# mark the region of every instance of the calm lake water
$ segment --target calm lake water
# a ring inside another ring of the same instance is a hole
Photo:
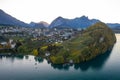
[[[48,62],[44,59],[44,60],[40,58],[35,57],[30,55],[26,56],[20,55],[14,56],[5,56],[1,55],[0,58],[0,80],[120,80],[120,34],[116,34],[117,40],[117,42],[114,46],[111,52],[108,52],[90,61],[78,64],[70,65],[53,65]]]

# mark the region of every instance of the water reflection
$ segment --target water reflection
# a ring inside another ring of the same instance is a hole
[[[79,69],[79,68],[83,71],[85,71],[89,69],[90,68],[100,70],[104,65],[108,59],[110,55],[111,51],[107,51],[106,53],[99,56],[94,59],[91,60],[86,62],[83,62],[79,64],[75,64],[74,67],[75,69]]]
[[[12,62],[14,62],[15,59],[19,60],[23,60],[25,58],[27,61],[29,59],[29,55],[16,54],[1,54],[0,57],[1,60],[4,58],[8,59]],[[45,60],[43,58],[39,57],[34,57],[33,61],[34,59],[36,63],[37,62],[41,63]]]
[[[107,51],[106,53],[99,56],[89,61],[80,63],[81,64],[69,64],[57,65],[51,64],[51,65],[54,69],[65,70],[70,70],[68,69],[72,66],[74,66],[74,69],[78,70],[76,69],[79,69],[83,71],[86,71],[90,68],[99,70],[103,67],[110,55],[111,51]]]
[[[45,60],[44,59],[40,57],[34,57],[35,61],[41,63]]]
[[[29,56],[27,55],[25,55],[25,59],[28,60],[29,58]]]
[[[91,60],[86,62],[83,62],[79,64],[66,64],[58,65],[52,64],[48,61],[47,60],[48,63],[47,64],[51,65],[54,69],[63,70],[69,70],[71,66],[72,67],[75,67],[73,68],[77,70],[78,69],[79,69],[83,71],[86,71],[90,68],[97,69],[98,70],[102,68],[109,57],[111,52],[112,51],[110,51],[106,52],[106,53],[99,56],[94,59]],[[13,63],[15,59],[19,60],[23,60],[25,58],[27,61],[29,59],[29,55],[19,55],[21,54],[17,55],[19,54],[15,55],[11,54],[12,55],[0,55],[0,59],[4,58],[8,59]],[[44,63],[44,59],[40,57],[35,57],[32,59],[36,62],[35,65],[37,65],[37,61],[39,63]]]
[[[69,70],[70,67],[74,65],[72,64],[57,64],[59,65],[55,64],[51,64],[51,65],[54,69],[65,70]]]
[[[9,62],[10,60],[12,64],[15,60],[15,59],[19,60],[23,60],[24,56],[22,55],[15,54],[17,55],[13,54],[15,55],[11,54],[1,54],[0,57],[1,61],[3,58],[9,59]]]
[[[12,60],[17,59],[22,60],[24,57],[24,55],[16,54],[17,55],[13,54],[15,55],[11,54],[1,54],[0,57],[0,59],[6,58],[9,59],[14,59]]]

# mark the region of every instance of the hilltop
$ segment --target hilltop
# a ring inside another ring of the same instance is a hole
[[[60,16],[61,17],[58,17],[54,20],[52,22],[49,27],[52,28],[62,28],[60,27],[65,28],[76,28],[74,29],[81,28],[86,28],[96,23],[97,22],[99,22],[99,20],[95,19],[90,19],[86,16],[82,16],[77,18],[71,19],[64,18]]]
[[[66,41],[61,44],[62,47],[60,48],[59,49],[57,53],[50,56],[50,59],[53,64],[59,64],[68,62],[75,63],[80,63],[80,62],[89,60],[99,55],[104,53],[109,50],[111,50],[113,46],[116,41],[116,39],[115,35],[109,27],[105,24],[101,22],[99,22],[89,27],[81,34],[79,34],[74,38],[70,40]]]

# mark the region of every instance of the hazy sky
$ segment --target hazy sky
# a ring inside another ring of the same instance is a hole
[[[85,15],[89,17],[90,19],[94,18],[99,19],[104,22],[120,23],[120,0],[0,0],[0,9],[1,9],[13,16],[20,20],[21,20],[28,23],[32,21],[36,22],[45,21],[49,23],[57,17],[60,16],[67,18],[72,18],[79,17],[83,15]]]

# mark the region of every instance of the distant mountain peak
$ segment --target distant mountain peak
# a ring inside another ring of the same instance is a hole
[[[96,23],[97,22],[98,22],[100,21],[96,19],[92,19],[90,20],[87,16],[83,15],[83,16],[72,19],[67,19],[60,16],[58,17],[54,20],[52,22],[49,27],[52,28],[57,27],[61,28],[60,27],[64,28],[62,27],[67,28],[65,27],[69,28],[67,27],[72,28],[85,28],[90,26]]]
[[[40,21],[40,24],[42,24],[46,27],[50,26],[49,25],[48,23],[44,21]]]
[[[4,13],[5,12],[1,9],[0,8],[0,13]]]
[[[61,16],[59,16],[55,19],[63,19],[63,17]]]
[[[50,25],[46,22],[42,21],[37,23],[32,21],[33,22],[30,22],[29,26],[33,28],[45,28],[49,26]]]
[[[0,25],[7,25],[16,26],[27,27],[28,25],[28,24],[21,21],[8,14],[2,10],[0,8]]]
[[[88,19],[88,16],[82,15],[84,16],[79,17],[82,19]]]
[[[66,19],[60,16],[58,17],[54,20],[64,21]]]

